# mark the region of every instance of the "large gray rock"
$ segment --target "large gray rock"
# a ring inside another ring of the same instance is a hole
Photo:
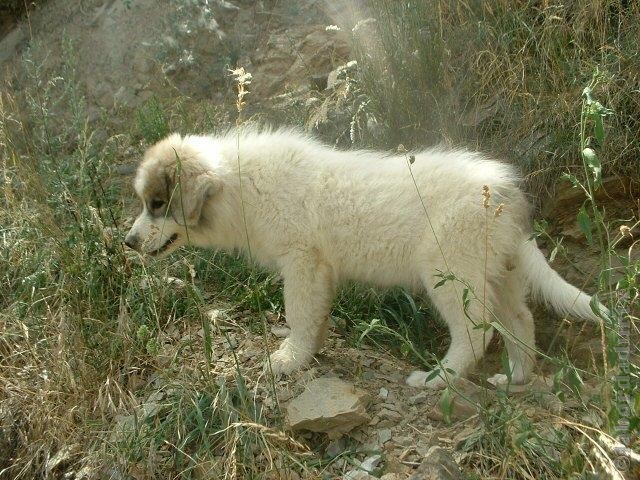
[[[305,430],[328,433],[329,438],[336,438],[358,426],[367,423],[370,419],[366,411],[366,406],[369,400],[368,394],[352,385],[337,378],[320,378],[310,382],[303,393],[291,401],[287,408],[287,424],[294,430]]]

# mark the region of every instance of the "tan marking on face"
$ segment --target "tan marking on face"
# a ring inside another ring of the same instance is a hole
[[[147,149],[139,167],[135,185],[137,194],[147,206],[152,200],[161,200],[168,203],[171,195],[177,153],[179,154],[182,148],[182,138],[177,134],[173,134],[168,137],[160,141]]]
[[[168,178],[163,169],[159,171],[154,169],[152,170],[147,170],[145,180],[142,188],[141,197],[149,209],[153,201],[158,200],[168,203],[170,196],[169,189],[170,187]]]

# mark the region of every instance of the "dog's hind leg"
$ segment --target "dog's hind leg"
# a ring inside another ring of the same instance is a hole
[[[525,281],[517,271],[509,271],[502,282],[500,282],[496,315],[510,335],[503,335],[509,359],[510,377],[513,383],[522,384],[528,381],[535,364],[535,337],[533,316],[526,304],[526,288]],[[508,377],[502,374],[498,374],[493,377],[493,383],[506,383]]]
[[[287,262],[282,270],[284,281],[284,299],[286,320],[291,329],[290,335],[270,357],[271,368],[274,374],[288,374],[306,365],[323,345],[328,332],[328,318],[335,289],[335,281],[331,267],[320,259],[314,251],[287,258]]]
[[[488,323],[490,315],[479,300],[471,299],[466,308],[464,306],[463,296],[464,284],[450,282],[437,288],[433,288],[433,279],[430,283],[424,282],[434,305],[439,311],[449,328],[451,337],[451,343],[445,357],[436,368],[440,372],[432,372],[416,371],[412,372],[406,381],[409,385],[436,389],[445,387],[447,383],[446,378],[453,375],[457,376],[464,375],[471,366],[484,355],[485,349],[493,335],[493,327],[483,328],[483,314]],[[482,292],[475,293],[482,298]],[[480,281],[474,285],[483,285]]]

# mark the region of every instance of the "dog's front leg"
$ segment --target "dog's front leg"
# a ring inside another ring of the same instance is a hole
[[[323,345],[328,332],[328,317],[335,289],[335,283],[331,267],[321,260],[316,252],[306,254],[287,259],[287,263],[282,270],[284,281],[284,299],[286,320],[291,329],[290,335],[270,357],[271,368],[274,374],[288,374],[306,365]]]

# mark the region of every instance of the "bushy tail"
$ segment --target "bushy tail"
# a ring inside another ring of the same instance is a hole
[[[569,314],[593,321],[598,321],[598,317],[594,313],[590,305],[591,297],[577,288],[568,283],[554,270],[550,267],[544,255],[538,248],[534,240],[526,240],[520,247],[518,255],[519,265],[523,270],[523,274],[527,280],[532,294],[551,306],[562,315]],[[598,303],[598,307],[605,316],[607,312],[607,308]]]

